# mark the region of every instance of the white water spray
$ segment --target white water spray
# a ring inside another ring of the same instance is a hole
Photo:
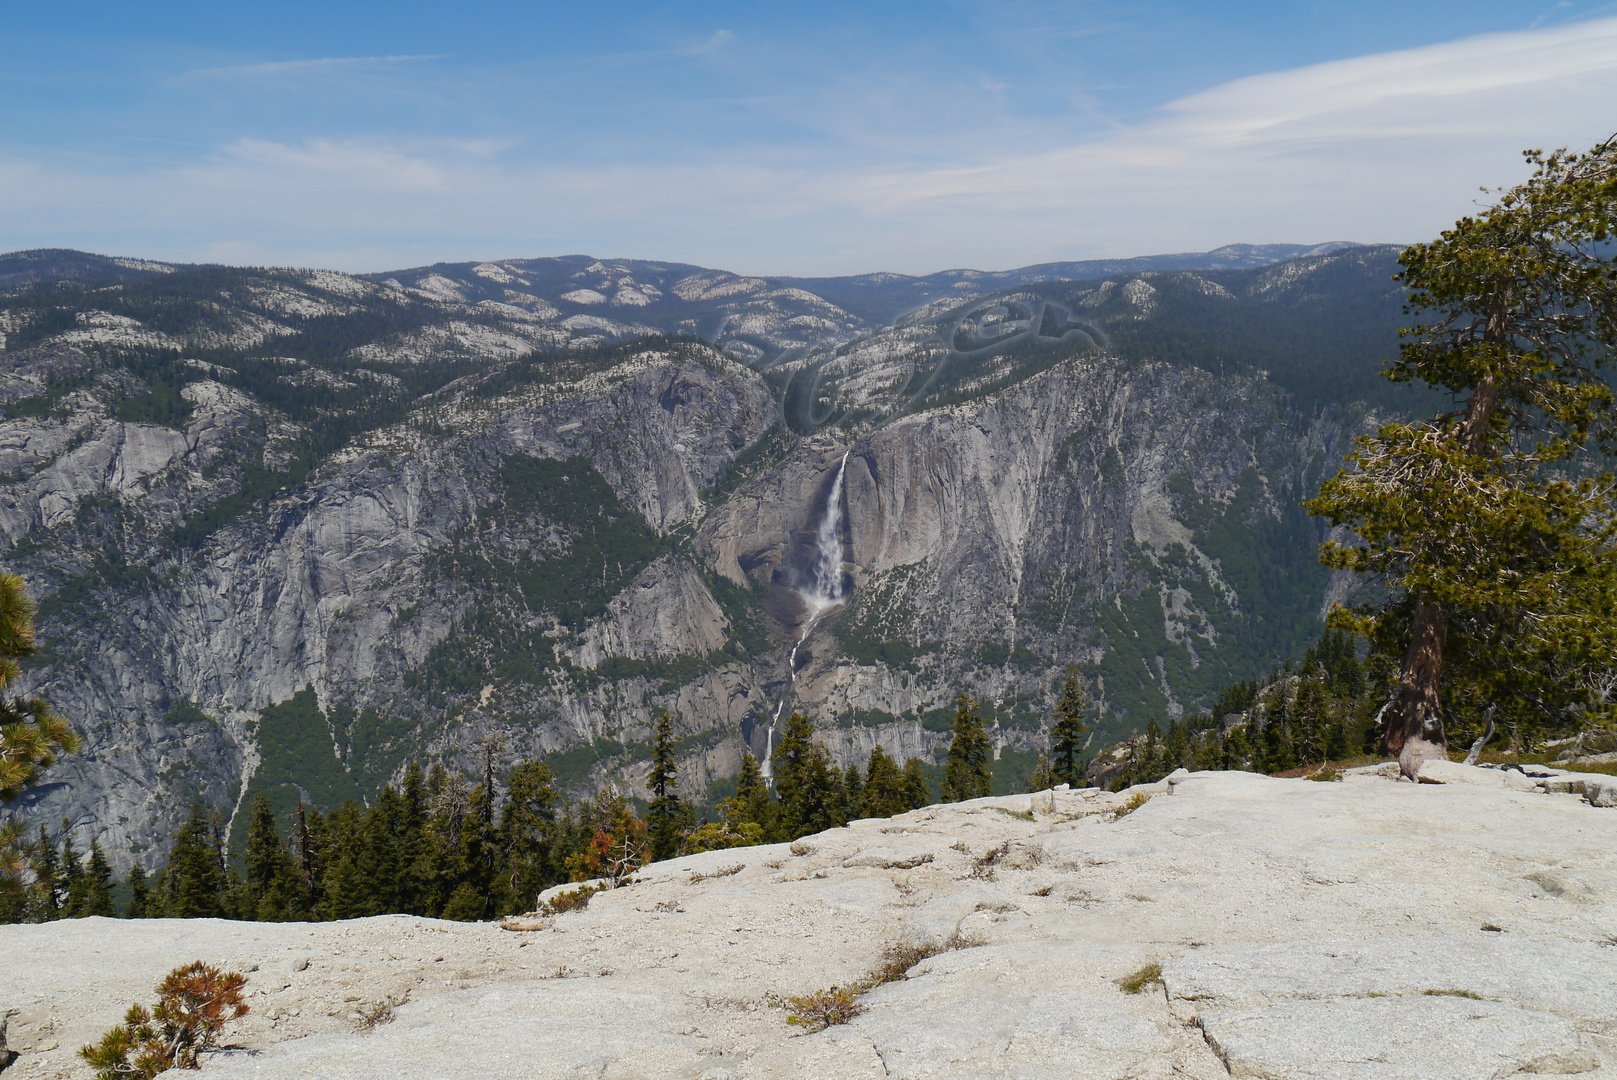
[[[845,600],[843,569],[845,551],[841,538],[843,481],[849,452],[845,452],[833,481],[826,508],[815,533],[815,560],[812,577],[805,587],[798,590],[807,608],[807,616],[789,654],[790,687],[775,708],[767,733],[766,754],[760,770],[765,781],[773,781],[772,758],[774,737],[780,717],[796,683],[796,654],[822,616]]]

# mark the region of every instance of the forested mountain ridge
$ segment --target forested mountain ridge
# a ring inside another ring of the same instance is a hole
[[[360,278],[323,272],[171,266],[56,252],[1,257],[0,562],[24,574],[39,597],[42,654],[27,674],[85,734],[86,747],[28,796],[27,815],[53,825],[65,815],[112,851],[150,863],[193,797],[231,813],[252,791],[324,805],[373,793],[410,760],[468,765],[477,738],[500,731],[510,757],[543,756],[575,788],[642,775],[653,713],[675,713],[686,791],[733,776],[744,748],[763,757],[769,721],[784,700],[813,713],[834,752],[861,761],[878,742],[901,760],[940,749],[950,700],[965,685],[984,699],[1008,783],[1032,763],[1055,675],[1078,662],[1103,709],[1100,738],[1208,705],[1221,684],[1255,674],[1313,641],[1328,580],[1312,554],[1320,533],[1298,508],[1384,399],[1375,373],[1394,348],[1400,315],[1391,248],[1350,248],[1256,269],[1123,273],[1088,282],[1019,282],[1012,290],[932,302],[883,327],[806,288],[683,266],[528,260]],[[806,629],[800,594],[837,473],[847,603]]]

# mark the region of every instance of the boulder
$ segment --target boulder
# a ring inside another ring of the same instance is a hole
[[[1467,784],[1489,787],[1506,787],[1505,775],[1497,770],[1462,764],[1443,759],[1427,759],[1420,764],[1417,776],[1418,782],[1429,784]]]

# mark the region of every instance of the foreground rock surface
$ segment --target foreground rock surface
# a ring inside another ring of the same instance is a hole
[[[710,853],[648,867],[638,884],[596,896],[586,910],[528,923],[530,932],[391,916],[322,926],[92,920],[0,929],[0,1005],[14,1010],[9,1042],[23,1054],[4,1077],[90,1077],[72,1052],[110,1026],[173,965],[198,958],[248,971],[253,1011],[203,1071],[218,1078],[556,1077],[787,1078],[1075,1077],[1480,1078],[1525,1073],[1617,1078],[1617,814],[1577,796],[1463,783],[1416,785],[1370,776],[1342,785],[1204,772],[1143,789],[1151,801],[1118,818],[1131,793],[1057,792],[940,806],[768,847]],[[778,998],[858,981],[894,943],[934,944],[964,941],[862,998],[867,1009],[850,1023],[810,1035],[787,1025]],[[1117,981],[1159,963],[1162,979],[1129,996]],[[392,999],[391,1021],[362,1031],[362,1017]]]

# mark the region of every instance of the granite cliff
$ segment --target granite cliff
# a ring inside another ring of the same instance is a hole
[[[1220,684],[1264,670],[1314,637],[1330,583],[1312,558],[1319,531],[1296,507],[1386,401],[1374,377],[1400,317],[1389,249],[1350,248],[1248,269],[1113,272],[1097,279],[907,283],[919,305],[896,313],[894,283],[848,279],[825,290],[674,265],[535,260],[374,275],[184,267],[38,252],[0,258],[0,561],[24,574],[39,597],[42,652],[27,675],[84,733],[86,747],[26,798],[24,816],[96,837],[119,857],[152,865],[193,797],[231,814],[258,790],[282,806],[368,798],[410,759],[469,764],[481,737],[499,733],[505,757],[543,756],[573,788],[640,780],[654,713],[676,715],[685,790],[701,795],[768,746],[768,725],[783,703],[810,711],[836,754],[853,761],[878,742],[904,758],[938,751],[950,701],[964,685],[984,700],[1006,785],[1031,767],[1055,677],[1077,663],[1102,707],[1098,739],[1209,705]],[[833,510],[845,586],[837,605],[810,620],[802,585]]]

